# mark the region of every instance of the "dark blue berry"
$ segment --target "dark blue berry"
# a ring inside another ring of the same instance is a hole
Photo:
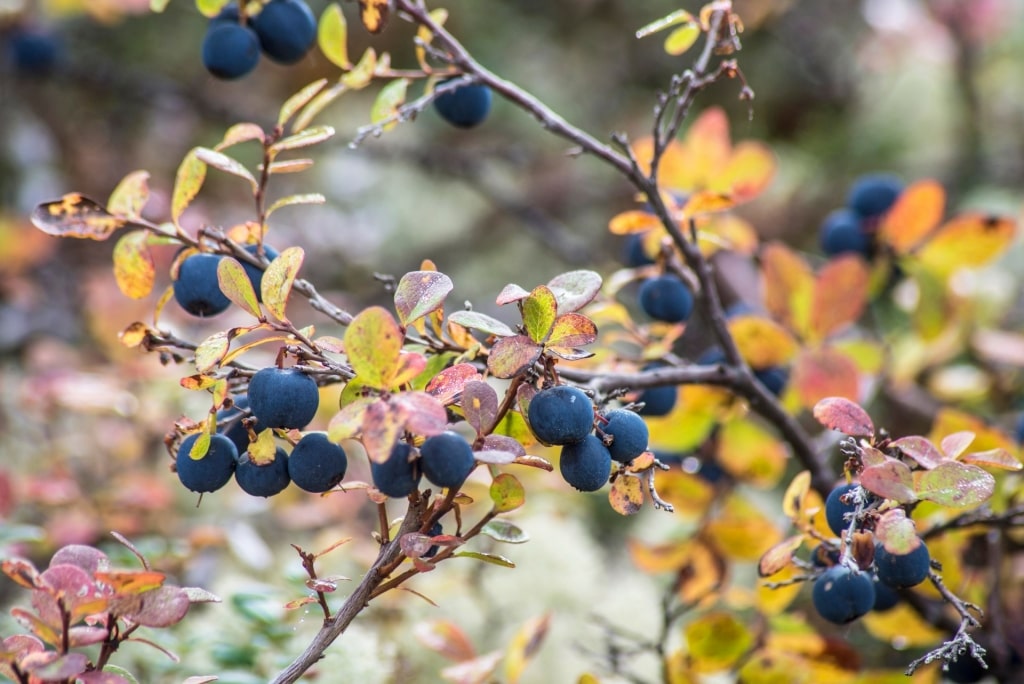
[[[872,250],[872,242],[871,237],[866,230],[861,217],[849,209],[838,209],[829,214],[821,226],[819,234],[820,245],[824,253],[830,257],[845,253],[853,253],[869,257]]]
[[[856,179],[849,192],[847,198],[846,206],[861,217],[868,218],[876,217],[886,212],[895,202],[903,190],[904,184],[898,177],[892,174],[867,174]]]
[[[439,115],[451,125],[461,128],[469,128],[477,126],[485,120],[490,110],[493,97],[491,89],[487,85],[477,84],[467,84],[441,94],[434,101],[434,106]]]
[[[643,402],[643,407],[638,410],[639,415],[655,417],[668,415],[674,409],[678,396],[678,387],[671,385],[645,388],[637,398],[637,402]]]
[[[243,423],[243,416],[248,415],[244,411],[249,408],[249,402],[247,396],[241,396],[234,399],[232,408],[219,410],[216,417],[218,424],[223,424],[219,431],[233,442],[240,455],[249,449],[249,434]],[[254,431],[258,434],[265,427],[257,423],[254,427]]]
[[[693,295],[689,288],[677,277],[670,275],[662,275],[645,280],[640,287],[638,295],[640,306],[647,315],[656,320],[671,323],[678,323],[687,320],[692,312],[694,301]]]
[[[926,545],[922,541],[916,549],[907,554],[899,555],[890,553],[880,544],[876,545],[875,554],[875,563],[879,580],[884,583],[895,588],[905,588],[915,586],[927,578],[930,566],[930,555]]]
[[[754,375],[770,392],[776,396],[780,396],[784,390],[789,380],[789,370],[779,366],[771,366],[760,369],[753,370]]]
[[[61,60],[63,49],[60,38],[56,33],[42,29],[17,28],[12,31],[7,48],[8,57],[15,70],[23,74],[36,76],[48,74],[55,69]]]
[[[560,462],[560,471],[563,478],[566,482],[578,490],[587,492],[599,490],[607,483],[611,472],[611,455],[600,439],[593,435],[587,435],[583,441],[564,445],[561,451]]]
[[[196,253],[185,258],[180,264],[177,278],[172,285],[175,299],[184,310],[195,316],[203,317],[216,315],[226,310],[232,302],[221,291],[217,275],[218,264],[223,257],[221,255],[206,253]]]
[[[371,462],[371,475],[374,485],[379,491],[387,496],[397,498],[407,497],[417,489],[421,478],[419,459],[411,459],[412,449],[408,443],[398,442],[393,448],[388,458],[382,463]]]
[[[315,493],[325,492],[333,488],[342,481],[347,469],[347,456],[342,447],[331,442],[324,433],[310,433],[303,436],[295,446],[288,459],[288,473],[291,479],[297,486],[305,491]]]
[[[263,302],[261,289],[264,270],[261,268],[246,262],[241,262],[250,282],[253,287],[259,302]],[[268,261],[273,261],[279,254],[274,248],[268,245],[264,244],[264,254]],[[245,250],[256,256],[258,249],[258,244],[245,245]]]
[[[961,652],[955,661],[949,662],[947,668],[943,671],[943,676],[956,684],[975,684],[981,681],[991,673],[987,668],[983,667],[981,663],[967,652]]]
[[[843,484],[834,488],[829,494],[825,503],[825,510],[826,520],[831,530],[838,536],[849,527],[849,522],[845,519],[845,515],[853,513],[856,509],[856,504],[850,502],[845,504],[840,498],[860,486],[856,484]]]
[[[876,612],[884,612],[889,610],[896,606],[901,599],[899,592],[888,584],[877,580],[874,585],[875,591],[875,601],[872,609]]]
[[[726,363],[726,358],[723,350],[720,347],[714,346],[707,349],[695,360],[698,365],[717,365]]]
[[[539,440],[547,444],[562,445],[582,441],[592,430],[594,418],[594,408],[591,399],[578,388],[565,385],[561,385],[538,392],[529,403],[528,412],[528,422],[533,432]]]
[[[645,241],[645,233],[631,233],[626,236],[623,246],[622,257],[622,261],[626,266],[635,268],[654,264],[655,260],[646,253],[644,245]]]
[[[874,582],[869,573],[855,571],[844,565],[837,565],[827,570],[815,580],[812,593],[813,604],[818,613],[826,620],[836,624],[846,624],[866,614],[872,609],[875,599]]]
[[[606,435],[610,435],[614,438],[608,448],[612,459],[625,464],[629,463],[635,458],[647,450],[649,435],[649,430],[642,417],[635,413],[624,409],[615,409],[605,414],[606,422],[599,427]]]
[[[426,439],[420,448],[420,462],[423,474],[431,483],[439,487],[454,488],[460,487],[476,464],[471,445],[457,432],[447,431]]]
[[[179,448],[176,458],[176,468],[179,479],[186,488],[194,492],[213,492],[223,487],[230,479],[235,470],[238,457],[238,452],[231,440],[222,435],[212,435],[207,453],[200,460],[191,459],[190,451],[200,435],[194,434],[185,438]]]
[[[317,32],[317,21],[308,5],[302,0],[271,0],[251,20],[251,25],[257,36],[261,48],[268,57],[281,64],[292,64],[302,59],[314,44]]]
[[[220,24],[241,24],[240,11],[237,2],[228,2],[220,11],[217,15],[210,20],[209,25]]]
[[[261,425],[272,428],[295,429],[302,429],[314,418],[319,405],[319,394],[317,385],[313,378],[298,370],[270,367],[259,370],[251,379],[248,390],[248,396],[252,413]]]
[[[249,73],[257,66],[259,59],[259,40],[253,30],[240,24],[227,21],[217,21],[209,24],[202,46],[202,58],[204,66],[212,75],[225,80],[237,79]]]
[[[433,537],[439,536],[443,534],[443,528],[441,522],[435,522],[427,533],[428,536]],[[441,548],[438,544],[434,544],[421,556],[424,558],[431,558],[435,556]]]
[[[243,456],[235,471],[235,479],[242,490],[253,496],[268,497],[275,495],[286,489],[290,482],[287,453],[280,447],[275,450],[274,459],[267,464],[257,465],[247,454]]]

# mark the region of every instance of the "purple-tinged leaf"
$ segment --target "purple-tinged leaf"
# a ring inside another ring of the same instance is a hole
[[[406,326],[424,316],[441,308],[445,299],[453,288],[453,283],[447,275],[436,271],[414,271],[405,274],[399,281],[394,296],[395,305],[402,325]]]
[[[165,586],[141,594],[141,609],[126,616],[133,621],[144,626],[158,628],[168,627],[178,623],[184,618],[191,604],[188,594],[179,587],[171,586]]]
[[[192,676],[185,680],[182,684],[209,684],[212,682],[218,681],[220,677],[214,676]]]
[[[916,479],[916,492],[918,497],[952,508],[971,508],[986,502],[994,493],[995,479],[991,474],[977,466],[954,461],[948,461],[931,470],[920,472]]]
[[[759,577],[769,577],[790,566],[795,552],[803,543],[804,535],[800,534],[791,537],[775,545],[763,554],[759,562],[758,571]]]
[[[79,626],[69,628],[69,643],[72,648],[84,647],[102,643],[107,638],[108,630],[104,627]]]
[[[25,588],[32,589],[39,586],[39,572],[31,562],[25,559],[17,558],[1,561],[0,564],[0,570],[12,580],[19,585]]]
[[[960,458],[960,462],[986,467],[1014,471],[1020,471],[1024,466],[1021,462],[1008,451],[1002,448],[996,448],[985,451],[969,453],[964,455]]]
[[[494,389],[484,381],[472,381],[466,383],[463,389],[461,404],[466,421],[479,434],[485,433],[492,428],[499,406],[498,396]]]
[[[422,645],[446,658],[455,662],[462,662],[474,658],[476,654],[471,642],[464,632],[454,623],[446,621],[433,621],[418,624],[412,629],[415,637]]]
[[[549,281],[548,287],[554,295],[557,301],[557,308],[559,315],[577,311],[592,301],[599,292],[602,286],[602,278],[598,273],[587,270],[578,270],[561,274]]]
[[[861,474],[861,485],[871,492],[885,499],[891,499],[901,503],[911,503],[917,500],[914,491],[913,477],[909,467],[905,464],[895,459],[887,459],[884,463],[865,468]]]
[[[514,453],[502,450],[484,449],[473,453],[475,459],[482,463],[490,465],[507,465],[515,462],[517,457]]]
[[[967,449],[975,439],[976,435],[970,431],[959,431],[946,436],[942,440],[940,444],[941,449],[947,458],[957,460]]]
[[[488,357],[487,365],[492,374],[499,378],[511,378],[521,373],[532,366],[539,358],[542,350],[541,346],[535,343],[528,337],[524,335],[516,335],[516,336],[499,339],[493,346]]]
[[[181,587],[180,589],[186,596],[190,603],[220,603],[221,599],[216,595],[204,589],[196,587]]]
[[[398,540],[403,553],[409,558],[420,558],[428,552],[433,543],[431,536],[413,532],[405,534]]]
[[[499,518],[495,518],[487,522],[481,530],[481,533],[499,542],[514,544],[520,544],[529,541],[529,534],[516,525],[508,521]]]
[[[502,290],[496,299],[496,303],[501,306],[511,303],[520,301],[530,296],[530,292],[515,284],[507,284]]]
[[[874,447],[869,445],[860,447],[861,453],[861,460],[865,466],[870,466],[879,465],[885,463],[889,457],[885,455],[885,453]]]
[[[332,593],[337,590],[339,581],[337,578],[320,577],[316,578],[311,578],[306,580],[305,584],[308,589],[320,593]]]
[[[131,224],[130,219],[113,215],[98,203],[78,193],[65,194],[61,199],[38,205],[31,214],[31,221],[40,230],[47,234],[58,237],[69,237],[99,240],[106,240],[117,230]]]
[[[485,449],[505,451],[513,453],[516,457],[525,456],[526,452],[523,446],[515,439],[506,435],[494,434],[490,434],[485,437],[483,441],[483,448]]]
[[[21,660],[25,656],[30,653],[45,651],[45,646],[42,641],[35,637],[30,635],[19,634],[4,638],[0,647],[3,652],[12,656],[17,660]]]
[[[550,346],[546,348],[549,353],[569,361],[575,361],[593,357],[595,355],[592,351],[576,348],[560,346]]]
[[[919,436],[909,436],[895,440],[891,445],[897,448],[905,455],[913,460],[922,467],[931,470],[947,460],[935,445],[925,437]]]
[[[84,570],[91,575],[98,570],[109,570],[109,559],[105,553],[91,546],[74,544],[62,547],[55,552],[50,561],[50,566],[59,565],[74,565]]]
[[[133,678],[129,679],[114,672],[100,671],[84,672],[78,676],[77,683],[80,684],[137,684],[137,680]]]
[[[443,669],[440,674],[443,680],[452,684],[481,684],[492,680],[492,676],[504,657],[504,653],[500,651],[494,651],[469,660],[463,661]],[[471,554],[467,552],[461,552],[455,555],[477,557],[485,556],[487,554]],[[479,558],[492,562],[489,558]]]
[[[388,459],[395,444],[405,428],[406,412],[398,405],[393,406],[381,398],[367,405],[363,419],[361,440],[370,461],[374,463],[382,463]]]
[[[424,392],[413,391],[400,393],[393,396],[392,401],[401,411],[405,430],[421,436],[430,436],[443,433],[447,426],[447,413],[443,404],[430,395]]]
[[[874,434],[874,427],[870,417],[865,410],[853,401],[844,397],[827,397],[817,402],[813,409],[813,415],[821,424],[830,429],[836,430],[850,436],[870,436]]]
[[[427,383],[425,391],[443,404],[447,405],[453,403],[461,394],[466,383],[481,380],[482,377],[474,365],[467,363],[459,363],[443,370]]]
[[[42,620],[34,613],[22,608],[15,607],[10,610],[11,616],[20,624],[27,628],[36,636],[44,642],[53,646],[57,646],[61,642],[61,638],[57,630],[46,623]]]
[[[33,653],[20,663],[21,669],[29,673],[41,681],[64,681],[75,677],[85,671],[88,666],[88,657],[82,653],[72,652],[60,656],[55,652]]]
[[[314,596],[307,596],[287,602],[284,606],[284,610],[289,611],[318,602],[318,598]]]
[[[492,335],[500,337],[505,337],[514,335],[515,333],[510,327],[501,321],[488,315],[473,311],[457,311],[449,314],[448,321],[469,329],[476,330]]]
[[[905,555],[913,551],[920,545],[921,541],[917,534],[914,522],[908,518],[902,508],[896,508],[886,512],[879,517],[875,530],[875,539],[882,544],[888,552],[897,555]]]

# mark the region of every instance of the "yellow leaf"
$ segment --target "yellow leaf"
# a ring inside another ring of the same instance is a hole
[[[193,148],[185,157],[179,166],[172,195],[171,208],[172,221],[177,225],[181,216],[202,187],[206,174],[207,165],[198,159],[197,152],[198,148]]]
[[[768,587],[766,582],[758,582],[755,596],[755,600],[758,610],[767,615],[778,615],[787,609],[800,593],[803,583],[799,582],[774,588]],[[787,566],[771,577],[771,582],[784,582],[804,572],[792,564]]]
[[[429,71],[429,66],[426,57],[426,50],[425,46],[430,44],[433,38],[433,34],[428,27],[421,24],[417,31],[417,43],[415,47],[415,52],[417,60],[424,70]],[[440,8],[430,12],[429,17],[439,26],[443,26],[448,17],[448,13],[446,9]]]
[[[686,182],[679,187],[695,190],[715,190],[722,192],[728,189],[727,181],[723,180],[721,172],[729,160],[731,149],[728,118],[723,108],[712,107],[705,110],[696,118],[687,131],[683,144],[686,156]],[[667,186],[667,179],[662,179]]]
[[[979,267],[989,263],[1009,246],[1016,233],[1016,224],[1012,219],[977,213],[965,213],[947,222],[919,250],[916,257],[925,268],[944,278],[961,269]]]
[[[673,30],[665,39],[664,46],[666,53],[675,56],[683,54],[694,44],[701,34],[700,27],[695,23],[689,22]]]
[[[387,24],[390,16],[390,0],[359,0],[361,20],[367,30],[371,33],[375,34],[381,32]]]
[[[750,222],[732,213],[720,213],[700,217],[697,221],[697,232],[698,244],[704,256],[710,256],[720,249],[725,249],[747,255],[753,255],[759,244],[758,234]]]
[[[777,165],[776,158],[768,147],[762,143],[753,141],[744,141],[735,146],[722,173],[722,182],[728,187],[736,202],[743,202],[753,198],[765,190],[774,178]]]
[[[148,180],[150,176],[149,172],[142,170],[131,172],[123,178],[111,194],[107,204],[107,209],[111,214],[136,219],[141,218],[141,213],[149,197]]]
[[[621,213],[612,218],[609,224],[609,229],[612,234],[620,235],[646,231],[661,225],[659,219],[652,213],[648,211],[638,210],[630,210]]]
[[[734,197],[730,193],[710,190],[701,190],[692,194],[682,208],[680,220],[684,221],[699,215],[731,209],[735,204]]]
[[[344,338],[344,346],[349,362],[361,383],[367,386],[382,389],[390,388],[392,380],[399,366],[399,359],[404,339],[401,329],[390,312],[378,305],[364,310],[357,315],[346,330]]]
[[[870,611],[863,619],[863,623],[868,632],[881,641],[889,643],[898,642],[902,648],[930,647],[948,635],[938,630],[920,617],[909,605],[902,601],[894,607],[884,612]]]
[[[762,489],[769,489],[776,485],[784,472],[789,454],[786,446],[771,433],[751,421],[744,419],[734,419],[723,424],[719,433],[717,460],[726,471],[736,479]]]
[[[281,252],[267,267],[261,280],[261,288],[262,300],[268,311],[280,321],[287,321],[286,314],[286,306],[295,279],[304,259],[304,250],[300,247],[289,247]]]
[[[786,329],[769,319],[752,315],[744,315],[731,318],[728,323],[729,331],[733,336],[741,356],[751,367],[758,369],[788,364],[798,349],[796,341]]]
[[[878,232],[878,239],[880,243],[889,245],[896,254],[905,254],[920,243],[941,221],[945,206],[945,191],[938,182],[930,179],[916,182],[906,187],[893,205],[882,219]]]
[[[762,275],[765,306],[769,313],[792,331],[799,335],[805,334],[809,328],[810,314],[814,289],[814,278],[810,268],[806,261],[790,248],[780,243],[772,242],[764,246],[761,253]]]
[[[347,44],[347,24],[340,6],[336,3],[332,3],[325,10],[321,16],[318,29],[318,43],[321,50],[327,59],[336,66],[347,71],[353,67],[348,55]]]
[[[546,613],[540,616],[530,619],[519,628],[510,643],[506,651],[504,669],[506,680],[510,684],[516,684],[520,679],[529,661],[542,644],[546,636],[550,625],[551,613]]]
[[[781,540],[782,535],[772,522],[745,498],[738,494],[731,494],[719,514],[708,523],[706,528],[709,539],[723,555],[733,560],[756,561],[769,549]]]
[[[754,644],[754,636],[738,618],[730,613],[717,612],[706,615],[687,625],[685,632],[689,656],[692,661],[694,670],[703,673],[727,670],[741,659]]]
[[[344,74],[341,79],[341,83],[346,87],[355,90],[359,90],[369,84],[372,80],[376,69],[377,61],[377,56],[375,51],[372,47],[368,47],[359,61],[352,70]]]
[[[155,266],[147,243],[148,235],[146,231],[139,230],[127,233],[118,240],[113,251],[113,266],[116,283],[123,294],[134,299],[140,299],[149,295],[152,290],[155,278]]]
[[[383,123],[383,130],[387,131],[393,129],[398,123],[397,119],[398,111],[405,101],[409,78],[399,78],[388,83],[379,93],[371,109],[371,123],[378,124]]]

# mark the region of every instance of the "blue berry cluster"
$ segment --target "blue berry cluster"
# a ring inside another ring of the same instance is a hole
[[[173,292],[176,302],[187,312],[198,317],[207,317],[219,314],[228,309],[231,303],[221,290],[217,274],[219,263],[225,256],[218,254],[200,252],[188,256],[180,263],[176,278],[173,283]],[[257,295],[257,300],[262,301],[261,289],[263,270],[251,264],[242,262],[243,267]],[[264,253],[267,259],[273,261],[278,255],[278,251],[268,245],[264,245]],[[252,244],[245,247],[246,251],[256,255],[259,245]]]
[[[293,64],[302,59],[311,48],[316,39],[317,27],[316,20],[305,0],[269,0],[258,13],[243,20],[237,4],[229,3],[209,23],[202,47],[202,57],[205,68],[214,76],[228,80],[241,78],[253,70],[258,63],[261,53],[279,64]]]
[[[408,496],[418,489],[422,476],[437,487],[456,489],[461,486],[472,471],[476,463],[471,446],[458,432],[446,431],[427,438],[417,451],[408,443],[400,441],[393,447],[388,459],[380,463],[371,463],[371,476],[374,484],[381,493],[391,497],[400,498]]]
[[[878,173],[861,176],[855,181],[848,194],[845,206],[830,213],[820,227],[819,238],[822,251],[830,257],[845,253],[854,253],[870,259],[876,252],[875,237],[880,219],[892,206],[903,191],[904,185],[899,178],[891,174]]]

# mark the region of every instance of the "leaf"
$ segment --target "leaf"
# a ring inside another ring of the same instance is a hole
[[[200,160],[197,154],[198,148],[193,148],[186,155],[178,167],[171,201],[171,216],[174,224],[178,225],[181,216],[197,195],[205,180],[207,168],[205,163]]]
[[[57,682],[71,680],[85,671],[88,665],[88,657],[83,653],[72,652],[61,655],[54,653],[46,653],[45,663],[41,657],[39,663],[31,665],[22,662],[20,666],[30,674],[35,681],[44,682]]]
[[[534,365],[540,356],[542,348],[525,335],[517,335],[499,339],[491,349],[487,361],[488,370],[498,378],[512,378]]]
[[[130,298],[139,299],[146,297],[151,293],[155,279],[155,267],[148,243],[148,233],[142,229],[124,234],[116,243],[112,255],[115,280],[121,292]]]
[[[426,46],[429,46],[433,39],[433,34],[430,28],[425,24],[421,23],[417,29],[415,44],[415,52],[417,61],[425,72],[429,73],[431,68],[426,59]],[[443,26],[448,17],[448,11],[442,8],[438,8],[430,12],[428,16],[435,25]]]
[[[791,564],[794,553],[802,545],[804,538],[803,534],[791,536],[791,537],[777,544],[767,551],[761,558],[758,565],[758,573],[760,577],[769,577],[781,571]]]
[[[353,67],[348,55],[347,42],[347,22],[340,6],[336,3],[332,3],[323,12],[319,21],[318,30],[318,44],[325,57],[334,65],[344,70],[348,70]]]
[[[326,202],[325,196],[319,193],[307,193],[305,194],[296,194],[280,198],[271,204],[266,213],[268,217],[279,209],[288,206],[300,205],[323,204]]]
[[[577,311],[592,301],[600,291],[603,282],[601,277],[598,273],[588,270],[577,270],[558,275],[551,279],[547,286],[554,296],[557,303],[557,310],[559,314],[565,314]]]
[[[810,471],[804,470],[797,474],[790,483],[786,490],[782,502],[782,509],[784,514],[791,520],[798,520],[802,515],[807,494],[810,490],[811,476]]]
[[[261,290],[262,300],[267,309],[274,317],[283,322],[288,321],[285,312],[288,299],[295,279],[302,265],[304,258],[304,250],[300,247],[289,247],[281,252],[268,266],[265,270],[261,282]]]
[[[400,353],[393,377],[390,382],[390,387],[397,388],[412,383],[426,368],[428,363],[427,359],[424,355],[417,352],[403,352]]]
[[[28,589],[36,589],[39,585],[39,572],[31,562],[25,559],[16,558],[0,561],[0,570],[8,577],[17,584]]]
[[[471,642],[464,632],[454,622],[439,620],[417,623],[413,628],[413,634],[418,641],[427,648],[450,660],[457,662],[465,661],[474,658],[476,654]]]
[[[501,513],[512,511],[522,506],[525,502],[525,491],[518,479],[507,473],[501,473],[494,478],[489,491],[491,500],[494,504],[494,511]]]
[[[252,282],[241,263],[232,257],[225,257],[219,260],[217,268],[217,275],[219,287],[225,296],[235,304],[257,319],[261,319],[262,315]]]
[[[399,325],[387,310],[377,305],[361,311],[352,321],[345,333],[344,344],[349,363],[362,383],[368,386],[380,389],[388,389],[397,368],[404,337]]]
[[[736,203],[744,202],[760,194],[765,190],[774,178],[777,165],[776,159],[768,145],[754,141],[745,141],[736,145],[729,156],[729,160],[720,175],[720,180],[729,190]]]
[[[176,624],[182,620],[188,611],[190,604],[189,596],[178,587],[165,586],[146,593],[141,609],[127,616],[133,621],[144,626],[155,628],[165,628]]]
[[[543,643],[548,632],[552,613],[548,612],[541,615],[527,620],[515,633],[506,650],[504,670],[506,683],[517,684],[530,659],[534,656]]]
[[[813,415],[824,427],[841,432],[850,436],[872,436],[875,430],[871,418],[861,406],[853,401],[844,397],[826,397],[817,402],[813,408]]]
[[[358,62],[352,70],[344,74],[341,79],[342,84],[350,89],[357,90],[362,88],[371,83],[376,69],[377,61],[376,53],[372,47],[368,47]]]
[[[944,224],[917,252],[916,258],[926,269],[944,279],[960,269],[982,267],[1000,254],[1010,245],[1016,233],[1016,223],[1009,218],[977,213],[965,213]]]
[[[240,123],[232,126],[227,130],[220,143],[213,148],[219,151],[238,144],[250,141],[257,141],[262,144],[265,140],[265,135],[263,129],[258,125],[254,123]]]
[[[835,256],[827,262],[817,275],[815,283],[812,303],[810,332],[814,333],[810,341],[819,341],[841,331],[858,320],[864,311],[868,295],[869,273],[864,261],[858,256],[850,254]]]
[[[217,368],[228,351],[230,343],[230,339],[226,331],[218,331],[207,338],[197,346],[194,355],[196,369],[201,374],[206,374]]]
[[[150,176],[149,172],[141,169],[130,173],[121,180],[109,197],[107,204],[107,210],[113,215],[126,217],[132,219],[140,219],[143,210],[149,198],[150,194],[148,183]]]
[[[153,571],[141,570],[139,571],[98,571],[93,574],[97,582],[107,585],[117,596],[135,596],[162,587],[167,576],[162,573]]]
[[[912,503],[917,500],[914,490],[913,476],[908,466],[898,460],[889,458],[882,463],[866,467],[861,474],[861,484],[864,488],[880,497],[894,500],[901,504]]]
[[[568,313],[556,317],[545,346],[549,348],[558,348],[573,349],[591,344],[597,340],[597,329],[592,320],[578,313]]]
[[[623,235],[644,232],[660,226],[661,222],[659,218],[649,211],[639,210],[628,210],[615,215],[609,223],[609,230],[612,234],[619,235]]]
[[[372,124],[382,124],[382,130],[387,131],[392,130],[398,123],[397,118],[400,108],[405,102],[409,79],[405,78],[394,79],[381,89],[371,108],[370,120]]]
[[[652,34],[682,23],[693,21],[693,15],[684,10],[677,10],[668,15],[648,24],[636,31],[635,36],[638,40]]]
[[[363,24],[369,32],[375,34],[381,32],[386,26],[389,20],[391,11],[390,0],[359,0],[360,10],[360,17]]]
[[[194,149],[197,159],[211,167],[215,168],[224,172],[244,179],[248,181],[254,193],[258,190],[258,183],[249,170],[236,160],[218,151],[203,147],[198,147]]]
[[[447,426],[447,413],[443,404],[425,392],[408,391],[399,393],[393,396],[392,402],[403,411],[404,430],[423,436],[431,436],[444,432]]]
[[[557,302],[553,293],[548,287],[542,285],[537,287],[522,301],[523,323],[529,338],[539,344],[543,343],[548,337],[557,315]]]
[[[737,418],[723,423],[720,430],[717,452],[717,460],[726,471],[734,478],[758,488],[765,489],[773,488],[782,476],[789,458],[789,453],[785,445],[769,431],[753,421]]]
[[[281,161],[275,161],[270,164],[268,173],[272,175],[277,174],[297,173],[306,170],[314,165],[313,159],[300,158],[302,159],[293,159]]]
[[[728,328],[733,337],[741,356],[752,367],[757,369],[788,364],[797,350],[797,342],[787,330],[772,320],[760,316],[744,315],[732,318],[728,322]]]
[[[406,326],[428,314],[441,308],[445,299],[454,286],[450,278],[445,274],[435,271],[414,271],[405,274],[400,280],[395,291],[394,298],[396,309],[402,326]]]
[[[277,123],[283,128],[290,119],[301,109],[307,104],[325,87],[328,82],[326,78],[322,78],[306,86],[286,100],[279,113]]]
[[[502,290],[496,298],[496,303],[500,306],[519,301],[525,299],[530,296],[530,292],[515,284],[507,284]]]
[[[507,325],[501,321],[485,314],[474,311],[458,311],[451,313],[448,317],[449,321],[470,329],[477,330],[493,335],[501,337],[509,337],[515,334],[513,330]]]
[[[925,179],[908,185],[900,194],[893,205],[882,218],[878,231],[877,239],[882,244],[888,245],[898,255],[906,254],[923,240],[941,221],[945,207],[945,190],[936,180]]]
[[[366,397],[361,397],[351,403],[342,406],[341,410],[332,417],[328,425],[328,439],[332,442],[337,443],[343,440],[355,437],[361,432],[367,410],[370,404],[377,400]]]
[[[906,436],[893,441],[890,446],[897,448],[906,456],[914,460],[917,464],[926,469],[933,469],[939,465],[947,459],[931,441],[921,436]]]
[[[950,508],[971,508],[986,502],[995,491],[995,477],[977,466],[949,460],[933,469],[917,473],[915,479],[915,490],[918,497]]]
[[[339,82],[318,93],[300,112],[296,117],[293,124],[294,128],[298,130],[303,130],[309,127],[314,118],[348,89],[343,83]]]
[[[68,193],[60,199],[38,205],[31,214],[31,221],[40,230],[47,234],[58,237],[69,237],[91,239],[100,241],[108,239],[113,232],[130,224],[131,220],[113,215],[100,205],[78,193]]]
[[[698,672],[714,672],[727,669],[736,664],[750,650],[754,643],[754,637],[739,618],[730,613],[718,612],[703,616],[686,626],[685,635],[689,657],[693,662],[694,669]]]
[[[729,193],[706,190],[700,190],[689,196],[681,211],[681,221],[705,214],[727,210],[735,206],[735,198]]]
[[[498,411],[498,396],[494,389],[484,381],[471,381],[464,384],[461,404],[466,421],[480,435],[487,433],[492,427]]]
[[[772,522],[745,497],[732,493],[726,501],[718,515],[707,523],[708,538],[722,556],[735,560],[758,561],[765,552],[782,539],[782,535]]]
[[[382,463],[388,459],[396,442],[403,432],[406,417],[405,412],[400,409],[393,409],[384,399],[371,402],[366,408],[361,430],[362,434],[361,440],[370,461],[374,463]]]
[[[963,454],[974,440],[976,435],[970,431],[965,430],[949,434],[942,439],[940,444],[940,448],[942,452],[947,458],[956,459]]]
[[[802,404],[809,407],[813,406],[820,400],[831,397],[844,397],[855,401],[860,395],[860,374],[855,363],[844,353],[832,347],[825,348],[805,350],[799,354],[795,362],[791,382],[797,388]]]
[[[327,125],[323,125],[303,130],[283,139],[273,145],[271,149],[274,153],[289,150],[299,149],[315,145],[330,139],[335,135],[335,129]]]
[[[633,515],[641,511],[644,501],[644,492],[641,480],[636,477],[629,477],[624,475],[617,478],[613,483],[609,492],[609,501],[611,508],[621,515],[626,516]]]
[[[467,551],[462,551],[452,554],[456,557],[465,557],[483,561],[492,564],[508,568],[516,568],[515,564],[511,561],[504,557],[496,554]]]
[[[526,532],[513,523],[500,519],[492,519],[487,522],[481,530],[481,533],[495,540],[503,543],[520,544],[529,541],[530,537]]]
[[[984,451],[969,453],[960,457],[960,462],[986,467],[1014,471],[1020,471],[1024,466],[1021,462],[1008,451],[1002,448],[996,448]]]
[[[697,40],[701,34],[700,26],[693,22],[689,22],[672,31],[666,38],[664,44],[664,49],[667,54],[675,56],[681,55],[687,51]]]
[[[453,402],[461,393],[466,383],[482,379],[475,366],[468,363],[460,363],[443,370],[430,380],[424,390],[446,405]]]
[[[765,307],[770,314],[788,328],[799,335],[807,331],[809,325],[811,305],[814,289],[814,277],[806,261],[788,247],[780,243],[772,242],[764,246],[760,255]]]
[[[887,552],[898,555],[905,555],[916,549],[922,543],[917,534],[914,522],[906,516],[905,512],[901,507],[884,512],[878,519],[874,532],[876,540],[882,543]]]

